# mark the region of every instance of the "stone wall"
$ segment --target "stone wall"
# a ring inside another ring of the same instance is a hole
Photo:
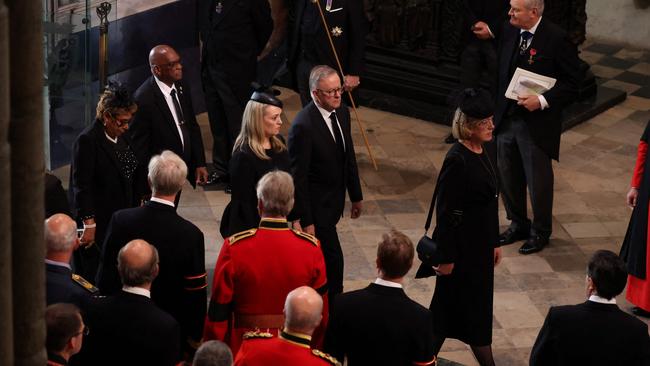
[[[588,0],[586,3],[586,9],[588,17],[587,26],[587,39],[622,44],[633,48],[650,49],[650,0]]]

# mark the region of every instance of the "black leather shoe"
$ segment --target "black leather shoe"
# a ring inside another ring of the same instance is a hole
[[[499,235],[499,245],[505,245],[513,243],[517,241],[524,240],[529,237],[529,233],[522,231],[517,231],[511,228],[509,228]]]
[[[525,255],[530,254],[541,251],[549,243],[549,239],[538,235],[535,235],[528,238],[524,244],[519,248],[519,253]]]
[[[638,307],[633,307],[632,309],[632,313],[636,315],[641,317],[650,318],[650,312],[647,311]]]

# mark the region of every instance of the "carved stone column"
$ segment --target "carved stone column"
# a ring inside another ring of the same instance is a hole
[[[42,1],[7,0],[7,4],[11,15],[10,30],[10,119],[9,140],[11,144],[11,171],[12,265],[14,365],[23,366],[41,366],[46,364],[44,311],[45,305],[45,288],[43,223],[44,215],[43,204],[44,196],[43,99],[43,74]]]
[[[10,112],[9,87],[10,80],[9,63],[9,17],[8,10],[4,3],[4,0],[0,0],[0,187],[4,187],[0,191],[0,244],[0,282],[0,308],[0,324],[4,324],[0,328],[0,352],[0,365],[13,365],[13,330],[12,307],[11,244],[11,214],[10,199],[11,195],[10,182],[10,146],[8,142],[8,135]]]

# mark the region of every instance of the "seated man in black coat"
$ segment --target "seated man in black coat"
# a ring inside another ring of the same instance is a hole
[[[379,276],[374,282],[364,289],[342,294],[335,300],[325,341],[325,350],[340,360],[347,356],[349,366],[360,365],[433,365],[435,361],[430,311],[409,298],[405,293],[402,287],[403,278],[411,268],[414,256],[414,247],[409,238],[400,232],[392,231],[384,235],[378,247],[376,260]]]
[[[165,151],[153,157],[148,165],[148,178],[153,197],[141,207],[126,209],[115,212],[108,227],[103,247],[97,282],[102,294],[109,295],[119,292],[122,286],[117,271],[117,253],[128,242],[135,239],[142,239],[154,246],[159,252],[161,270],[151,289],[151,297],[155,304],[175,318],[180,323],[182,348],[189,358],[198,347],[202,335],[207,303],[204,238],[203,234],[195,225],[179,216],[174,206],[174,199],[183,185],[187,175],[187,165],[179,156],[170,151]]]
[[[71,303],[82,306],[99,290],[80,276],[72,273],[70,262],[72,254],[79,246],[79,240],[77,236],[77,227],[75,221],[68,216],[60,213],[53,215],[45,221],[45,231],[46,253],[45,263],[46,267],[46,301],[47,305],[62,302]]]
[[[618,308],[615,297],[622,292],[626,285],[627,275],[623,261],[615,253],[605,250],[598,250],[589,261],[586,283],[588,302],[576,305],[551,307],[533,348],[530,358],[530,366],[597,365],[650,365],[650,341],[647,325]]]
[[[86,312],[86,320],[92,332],[86,339],[81,356],[85,364],[102,365],[116,365],[120,364],[173,366],[180,361],[180,346],[178,341],[180,329],[178,323],[172,316],[158,308],[150,298],[152,283],[159,273],[159,258],[157,249],[143,240],[134,240],[123,246],[118,255],[118,269],[123,285],[121,290],[114,296],[99,298],[93,301]]]

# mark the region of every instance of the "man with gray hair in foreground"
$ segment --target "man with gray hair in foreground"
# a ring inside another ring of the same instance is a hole
[[[123,285],[120,292],[113,296],[96,299],[89,307],[86,313],[86,320],[92,331],[88,336],[81,355],[84,361],[80,364],[106,365],[129,364],[174,365],[180,361],[180,346],[178,341],[180,332],[179,324],[173,317],[156,306],[151,299],[151,291],[152,283],[159,273],[159,257],[157,249],[143,240],[136,239],[131,241],[119,250],[117,261],[117,267]]]
[[[244,340],[235,360],[235,366],[290,365],[302,366],[317,365],[341,365],[335,358],[315,349],[310,348],[311,337],[314,331],[319,325],[322,317],[323,301],[316,291],[307,286],[302,286],[290,292],[287,296],[284,307],[284,327],[276,338],[268,332],[253,331],[244,334]]]
[[[64,214],[54,214],[45,221],[45,228],[46,256],[45,260],[46,270],[46,301],[47,305],[63,302],[68,303],[72,303],[81,306],[90,299],[93,294],[97,293],[98,289],[80,276],[72,273],[70,262],[71,257],[73,253],[79,246],[79,240],[77,236],[77,227],[75,222],[68,216]]]
[[[192,366],[232,366],[233,362],[233,357],[229,348],[225,343],[215,340],[204,342],[200,347],[195,354]]]
[[[109,295],[118,292],[122,286],[117,271],[117,252],[128,242],[134,239],[143,239],[155,247],[160,255],[160,272],[151,289],[151,298],[161,309],[169,313],[179,322],[181,329],[181,349],[186,355],[185,359],[189,361],[199,344],[201,338],[203,322],[206,312],[207,287],[205,265],[204,235],[196,226],[178,215],[174,206],[174,199],[186,179],[187,167],[184,161],[177,155],[170,151],[165,151],[151,159],[148,169],[148,178],[152,191],[152,198],[142,206],[118,211],[114,213],[108,228],[102,254],[102,260],[98,273],[98,284],[103,294]]]
[[[274,171],[264,175],[257,184],[258,208],[261,220],[258,228],[244,231],[233,235],[225,240],[218,257],[214,273],[212,292],[204,334],[204,340],[214,339],[221,340],[230,345],[233,355],[237,353],[244,333],[257,329],[269,329],[270,333],[277,334],[284,321],[282,313],[285,299],[289,292],[299,286],[311,286],[327,301],[327,283],[324,259],[317,239],[308,234],[290,229],[286,217],[293,207],[294,188],[291,175],[282,171]],[[313,345],[317,346],[322,342],[323,330],[327,323],[327,308],[322,313],[322,327],[315,335]]]

